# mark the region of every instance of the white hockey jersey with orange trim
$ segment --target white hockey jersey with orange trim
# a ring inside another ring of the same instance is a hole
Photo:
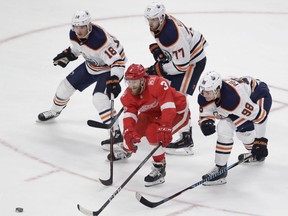
[[[159,31],[155,32],[151,31],[152,34],[155,38],[157,43],[169,61],[169,62],[163,65],[163,69],[167,74],[172,75],[184,73],[188,70],[190,65],[195,63],[203,59],[206,55],[204,49],[206,47],[207,43],[205,39],[202,34],[194,29],[186,27],[182,22],[170,15],[166,15],[163,28]]]
[[[72,44],[71,51],[76,56],[82,55],[84,57],[88,73],[95,75],[111,71],[111,76],[116,75],[120,78],[119,79],[123,77],[125,66],[126,61],[127,61],[124,50],[122,46],[118,40],[103,29],[99,26],[95,25],[92,25],[92,30],[88,38],[84,40],[78,38],[74,31],[70,30],[70,40]]]
[[[220,91],[221,96],[220,98],[210,102],[207,102],[203,96],[199,94],[198,99],[198,103],[200,106],[200,115],[199,124],[203,121],[208,118],[214,119],[215,118],[222,118],[229,117],[232,119],[235,126],[238,127],[247,121],[252,121],[255,123],[259,123],[268,116],[263,106],[263,98],[259,100],[255,103],[250,99],[250,95],[258,84],[258,81],[250,77],[244,77],[240,79],[233,78],[222,81],[222,87]]]

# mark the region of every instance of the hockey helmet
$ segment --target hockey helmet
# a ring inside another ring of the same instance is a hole
[[[79,11],[76,11],[72,19],[72,24],[73,28],[75,26],[86,26],[84,25],[89,26],[91,23],[91,17],[89,12],[87,11],[81,10],[77,10]]]
[[[166,10],[164,5],[160,3],[154,2],[150,3],[152,4],[147,5],[145,10],[144,13],[144,17],[147,19],[151,19],[158,18],[161,26],[162,22],[163,23],[165,16]]]
[[[130,65],[125,73],[125,79],[128,80],[137,80],[145,76],[146,75],[146,71],[144,67],[140,64],[133,64],[131,65]]]
[[[211,91],[216,92],[216,90],[221,88],[222,86],[222,79],[220,74],[214,71],[210,71],[205,74],[200,82],[199,86],[200,94],[203,91]]]

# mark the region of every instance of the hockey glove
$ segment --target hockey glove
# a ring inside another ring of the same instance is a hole
[[[158,45],[157,43],[152,43],[154,44],[150,44],[149,48],[151,53],[152,53],[154,58],[156,62],[160,61],[161,62],[166,63],[168,62],[166,57],[162,50],[161,49]]]
[[[73,61],[77,59],[79,57],[77,57],[71,52],[71,48],[69,47],[59,54],[53,59],[53,62],[54,66],[58,65],[64,68],[65,68],[70,61]]]
[[[121,87],[119,82],[120,82],[118,77],[115,75],[111,76],[111,77],[107,79],[106,84],[107,89],[106,92],[109,98],[110,100],[111,98],[111,94],[113,94],[115,99],[118,96],[121,91]]]
[[[149,67],[146,71],[147,74],[150,75],[157,75],[161,77],[163,76],[164,78],[166,75],[166,74],[163,69],[163,63],[161,62],[156,62],[155,64]]]
[[[203,120],[205,121],[201,122],[200,126],[202,133],[206,136],[208,136],[214,134],[216,132],[215,125],[215,121],[211,119],[206,119],[208,120]]]
[[[172,136],[172,128],[166,125],[162,125],[158,127],[157,132],[157,138],[159,143],[162,142],[162,146],[165,147],[171,142],[173,137]]]
[[[140,135],[138,135],[138,134],[135,130],[127,129],[124,131],[124,137],[126,143],[127,149],[124,144],[124,147],[123,147],[126,152],[131,152],[135,153],[137,150],[137,146],[133,144],[140,143],[141,139]]]
[[[268,156],[268,152],[267,145],[268,141],[267,139],[262,137],[263,138],[255,138],[254,142],[253,143],[252,151],[251,152],[252,154],[258,161]]]

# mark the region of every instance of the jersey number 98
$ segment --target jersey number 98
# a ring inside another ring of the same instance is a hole
[[[245,109],[243,109],[242,114],[246,116],[250,116],[253,110],[254,109],[252,105],[248,103],[245,104]]]

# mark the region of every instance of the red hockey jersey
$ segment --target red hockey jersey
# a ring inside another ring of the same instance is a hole
[[[151,114],[151,116],[158,117],[161,119],[160,123],[171,126],[174,119],[177,113],[183,113],[187,107],[187,103],[185,95],[181,93],[176,91],[174,88],[170,87],[168,83],[164,78],[156,76],[145,76],[146,82],[144,91],[140,94],[135,96],[131,94],[129,88],[127,88],[121,98],[121,101],[125,109],[124,114],[123,122],[124,126],[124,130],[129,128],[131,129],[135,128],[138,118],[139,113]]]

